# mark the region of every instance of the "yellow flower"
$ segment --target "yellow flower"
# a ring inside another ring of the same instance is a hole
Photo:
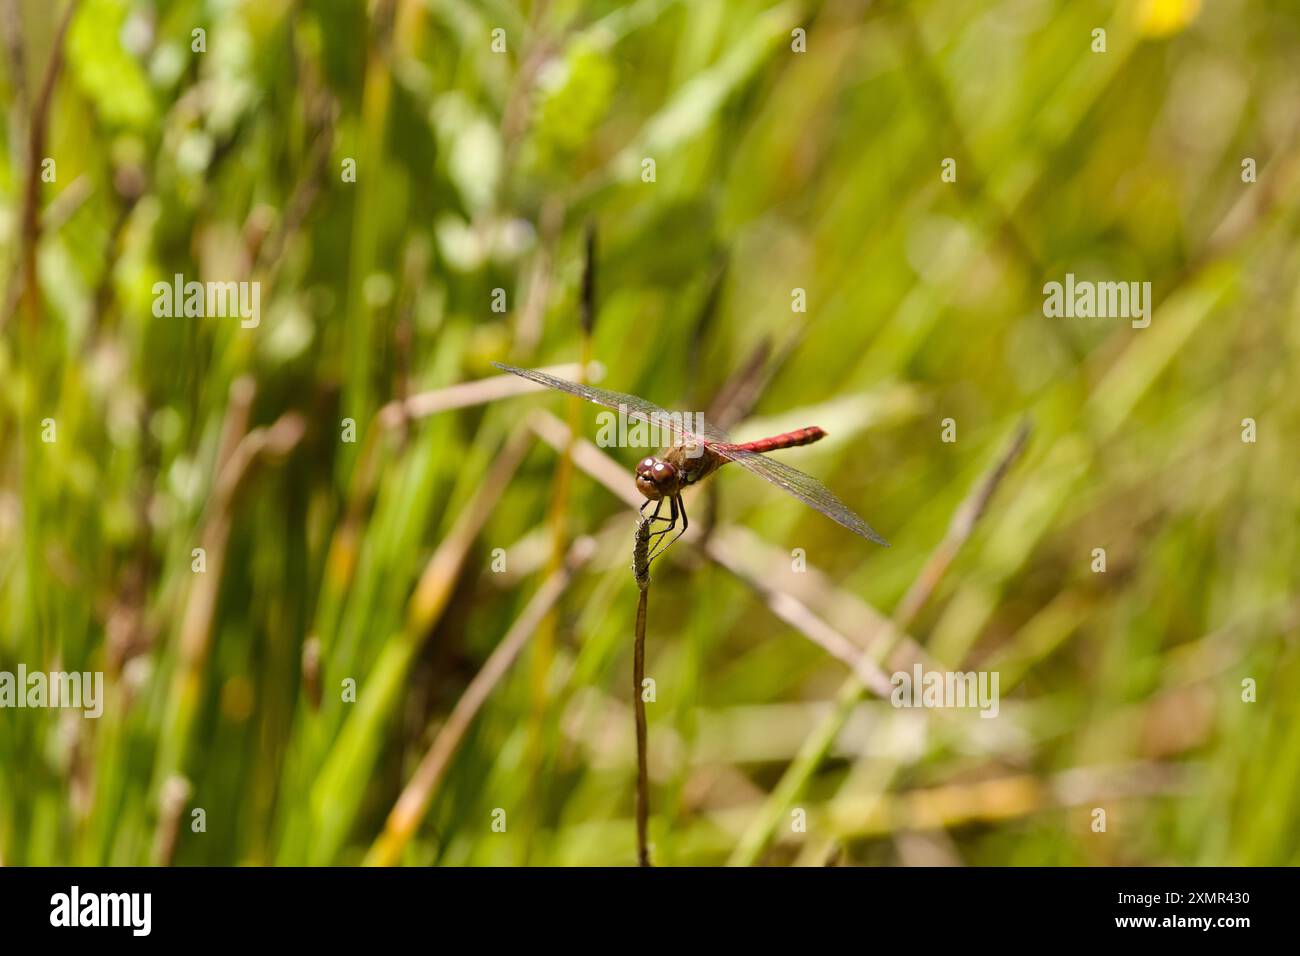
[[[1163,37],[1172,35],[1182,30],[1195,18],[1200,8],[1200,0],[1140,0],[1137,9],[1136,17],[1139,30],[1142,34],[1152,37]]]

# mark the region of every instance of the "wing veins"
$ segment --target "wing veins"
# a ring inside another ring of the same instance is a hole
[[[493,362],[494,366],[543,386],[580,397],[595,404],[624,413],[630,417],[654,426],[669,429],[687,439],[695,439],[707,442],[725,442],[729,440],[723,431],[707,424],[698,432],[682,424],[693,417],[689,413],[671,412],[641,397],[575,382],[532,369],[526,369]]]
[[[849,530],[873,542],[887,547],[889,543],[819,480],[776,459],[757,452],[724,448],[713,449],[720,455],[773,484],[827,516]]]

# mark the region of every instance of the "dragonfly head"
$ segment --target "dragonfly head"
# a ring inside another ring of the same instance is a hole
[[[653,501],[676,494],[679,489],[678,474],[676,467],[671,463],[661,458],[647,456],[636,465],[636,483],[638,489],[644,497]]]

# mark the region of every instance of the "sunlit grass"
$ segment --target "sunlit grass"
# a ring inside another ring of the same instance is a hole
[[[577,460],[557,496],[568,425],[593,438],[596,410],[493,380],[492,361],[543,367],[595,360],[604,385],[689,411],[707,410],[736,380],[758,383],[734,430],[746,435],[818,423],[829,439],[781,454],[850,502],[893,546],[871,546],[761,482],[725,470],[692,501],[692,527],[714,526],[714,545],[683,539],[656,565],[648,621],[650,835],[655,863],[1280,864],[1300,862],[1297,606],[1300,276],[1294,10],[1240,4],[1005,2],[779,3],[715,0],[529,5],[398,0],[371,21],[360,4],[221,6],[83,0],[41,113],[57,11],[22,3],[23,72],[1,71],[8,162],[0,175],[0,668],[103,670],[109,699],[99,721],[50,710],[0,710],[0,861],[9,864],[635,864],[632,545],[635,448]],[[1034,434],[904,630],[907,646],[941,667],[1000,671],[1000,717],[903,711],[852,688],[831,634],[885,665],[886,627],[1025,417]],[[1153,284],[1153,323],[1044,317],[1042,286],[1067,274]],[[178,273],[200,280],[261,281],[262,324],[153,316],[151,286]],[[25,210],[33,115],[47,117],[54,181],[36,181],[37,235]],[[589,225],[597,226],[595,328],[583,344],[583,275]],[[564,575],[561,558],[588,533],[595,552]],[[536,612],[544,641],[503,645]]]

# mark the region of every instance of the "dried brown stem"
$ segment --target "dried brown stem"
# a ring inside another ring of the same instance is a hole
[[[595,553],[595,541],[583,536],[574,542],[562,567],[546,580],[465,690],[390,812],[383,831],[372,846],[366,858],[366,865],[379,866],[393,865],[425,816],[450,763],[472,722],[493,690],[498,685],[536,631],[539,624],[570,584],[573,576]]]
[[[26,177],[21,218],[21,251],[20,255],[21,285],[19,299],[23,304],[29,328],[34,329],[39,321],[40,309],[39,291],[37,283],[36,251],[42,228],[39,206],[42,161],[45,148],[53,90],[63,66],[63,45],[69,25],[78,5],[78,0],[70,0],[56,30],[50,57],[30,115]],[[4,315],[0,315],[0,328],[8,321],[9,307],[17,304],[11,300]]]
[[[648,840],[649,791],[647,718],[643,693],[645,674],[645,638],[649,584],[649,541],[652,522],[644,519],[638,525],[634,549],[634,572],[638,587],[638,603],[635,628],[633,675],[633,695],[637,756],[636,819],[638,858],[638,866],[651,867]]]
[[[16,128],[21,129],[25,125],[28,100],[21,14],[19,0],[4,0],[0,8],[9,63],[10,80],[16,114]]]
[[[637,755],[636,825],[637,829],[638,864],[643,867],[651,866],[648,843],[649,785],[647,752],[648,738],[646,710],[642,690],[645,671],[644,651],[648,593],[648,588],[639,590],[634,651],[633,684]]]
[[[193,787],[184,776],[176,775],[169,778],[162,788],[160,814],[154,842],[154,866],[169,866],[173,861],[178,841],[181,819]]]
[[[986,510],[993,494],[1004,478],[1011,465],[1020,456],[1031,430],[1027,420],[1020,425],[996,462],[953,514],[946,536],[933,551],[895,611],[894,620],[898,628],[906,629],[928,601],[962,546],[969,538],[975,526]]]
[[[539,390],[540,386],[510,374],[502,374],[483,379],[461,383],[444,388],[412,395],[404,400],[395,400],[382,407],[378,413],[378,422],[386,428],[398,427],[405,419],[416,419],[451,410],[484,404],[517,395]],[[584,367],[579,362],[548,367],[541,370],[560,377],[568,378],[583,375]],[[589,363],[585,369],[586,379],[598,381],[604,370],[598,363]]]

